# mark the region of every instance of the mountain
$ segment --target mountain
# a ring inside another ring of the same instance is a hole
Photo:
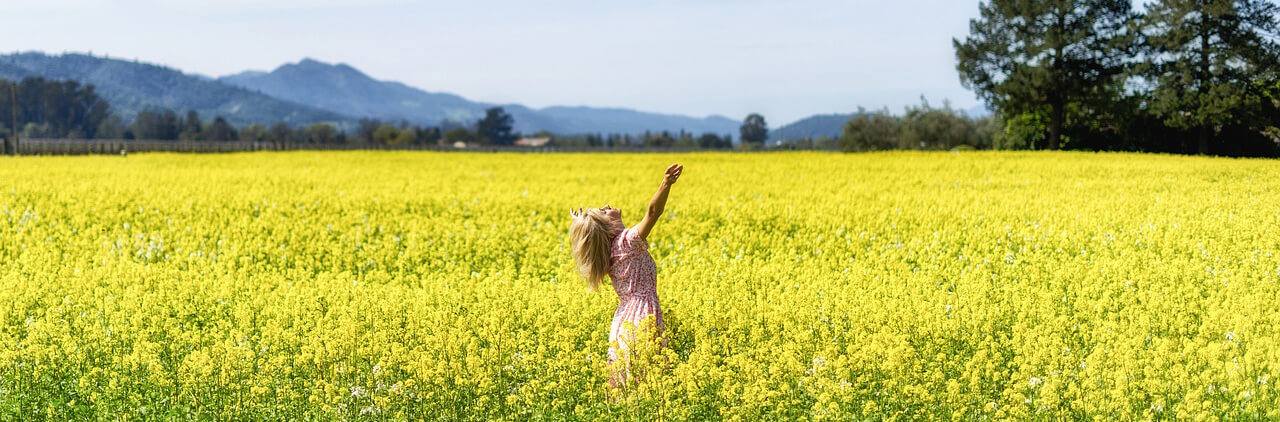
[[[770,131],[769,138],[769,143],[775,143],[787,140],[804,139],[816,139],[820,137],[837,137],[841,136],[845,124],[857,114],[827,114],[811,116],[775,129]]]
[[[605,108],[553,106],[536,110],[541,114],[559,121],[564,133],[588,133],[597,132],[636,133],[646,131],[660,131],[665,130],[676,132],[682,130],[696,134],[711,132],[720,135],[737,133],[741,123],[722,116],[715,115],[700,119],[679,115],[650,113],[618,108]],[[617,128],[614,130],[603,130],[606,128]]]
[[[405,120],[421,124],[435,124],[447,119],[462,121],[474,120],[483,116],[484,107],[456,95],[425,92],[399,83],[378,81],[345,64],[330,65],[311,59],[305,59],[297,63],[284,64],[270,73],[251,71],[218,78],[221,82],[291,101],[355,117],[371,117],[386,120]]]
[[[164,108],[178,111],[195,110],[207,119],[220,115],[236,125],[283,122],[298,125],[329,121],[346,128],[358,118],[370,117],[390,121],[407,121],[422,125],[437,125],[446,120],[471,123],[483,116],[484,110],[496,104],[471,101],[454,94],[429,92],[400,83],[377,80],[346,64],[330,64],[311,59],[283,65],[271,72],[249,71],[218,78],[186,73],[164,66],[83,54],[48,55],[37,52],[0,55],[0,78],[17,80],[31,76],[95,85],[96,92],[110,103],[113,111],[128,120],[142,110]],[[604,133],[635,133],[649,131],[736,133],[739,122],[720,116],[698,118],[668,114],[651,113],[619,108],[553,107],[534,109],[517,104],[500,105],[514,117],[516,131],[531,133],[543,130],[561,134]]]
[[[196,75],[191,75],[163,66],[82,54],[65,54],[56,56],[35,52],[0,55],[0,78],[16,80],[31,76],[60,80],[71,80],[94,85],[97,93],[111,104],[112,111],[129,120],[140,110],[166,108],[181,112],[194,109],[207,119],[220,115],[234,124],[241,125],[254,122],[270,123],[280,121],[292,124],[304,124],[316,122],[338,122],[351,119],[338,113],[285,101]]]
[[[377,80],[346,64],[331,64],[308,58],[296,63],[285,64],[270,72],[250,71],[222,77],[219,81],[286,100],[355,117],[370,117],[388,120],[404,120],[421,125],[435,125],[444,120],[470,122],[482,117],[485,109],[497,105],[471,101],[454,94],[429,92],[397,82]],[[618,108],[566,107],[530,108],[516,104],[506,104],[501,106],[514,117],[516,131],[531,133],[543,130],[563,134],[586,133],[632,133],[646,131],[678,131],[728,133],[736,132],[739,122],[720,116],[713,116],[702,119],[676,115],[650,113]]]

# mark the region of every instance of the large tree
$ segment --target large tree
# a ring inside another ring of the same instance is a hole
[[[1127,47],[1130,43],[1125,30],[1133,15],[1130,0],[991,0],[980,3],[980,18],[970,21],[970,34],[965,40],[953,39],[961,82],[965,87],[973,90],[991,107],[1007,114],[1048,113],[1048,149],[1058,149],[1069,106],[1085,103],[1111,86],[1123,75]]]
[[[181,130],[181,118],[172,110],[166,110],[161,111],[145,110],[139,112],[131,126],[131,130],[137,139],[150,140],[177,140]]]
[[[889,150],[899,146],[901,122],[889,113],[887,109],[875,112],[868,112],[860,108],[855,116],[850,119],[843,127],[842,135],[838,141],[840,148],[847,152]]]
[[[181,131],[179,135],[179,139],[184,140],[204,140],[203,127],[203,123],[197,111],[193,110],[187,110],[186,118],[182,120],[181,127]]]
[[[766,140],[768,135],[768,128],[764,117],[759,114],[753,113],[745,118],[743,123],[740,128],[740,137],[742,144],[747,145],[762,146]]]
[[[338,143],[338,136],[340,132],[332,125],[327,123],[315,123],[305,128],[304,133],[308,143],[319,144],[333,144]]]
[[[1210,140],[1218,129],[1226,125],[1239,125],[1261,129],[1267,117],[1261,114],[1267,101],[1266,82],[1275,81],[1280,70],[1280,24],[1277,20],[1280,6],[1265,0],[1161,0],[1149,6],[1142,26],[1146,50],[1143,75],[1154,84],[1149,106],[1169,125],[1179,129],[1197,131],[1199,154],[1210,153]]]
[[[234,140],[238,137],[233,127],[221,116],[217,116],[207,130],[202,130],[202,138],[211,141],[230,141]]]
[[[476,125],[476,134],[483,140],[488,143],[496,145],[511,145],[517,139],[512,130],[514,121],[512,116],[504,111],[503,107],[493,107],[486,110],[485,117],[478,121]]]
[[[81,85],[77,82],[49,80],[37,77],[29,77],[17,83],[0,79],[0,116],[6,127],[14,126],[20,133],[30,127],[44,137],[93,138],[100,123],[110,115],[109,104],[97,95],[93,85]]]

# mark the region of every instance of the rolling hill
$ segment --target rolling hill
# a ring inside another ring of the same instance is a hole
[[[0,78],[16,80],[32,76],[60,80],[73,80],[81,83],[94,85],[96,92],[110,103],[114,112],[129,120],[140,110],[166,108],[178,111],[195,110],[207,118],[221,115],[234,124],[241,125],[253,122],[303,124],[318,122],[341,122],[349,118],[338,113],[302,105],[158,65],[83,54],[48,55],[36,52],[0,55]]]
[[[177,111],[194,110],[206,118],[221,116],[238,126],[254,123],[286,122],[295,126],[327,121],[349,129],[359,118],[374,118],[387,121],[406,121],[421,125],[437,125],[447,120],[469,124],[480,118],[488,107],[501,106],[514,117],[516,131],[531,133],[543,130],[560,134],[615,133],[635,133],[650,131],[732,134],[737,132],[739,122],[722,116],[699,118],[680,115],[645,112],[622,108],[604,108],[580,106],[555,106],[536,109],[517,104],[495,104],[473,101],[452,93],[430,92],[397,82],[377,80],[347,64],[332,64],[310,59],[283,65],[272,71],[246,71],[218,78],[186,73],[161,65],[79,53],[52,55],[36,52],[0,55],[0,78],[17,80],[28,77],[75,81],[94,85],[98,93],[112,105],[112,111],[129,120],[141,110],[166,108]]]
[[[677,115],[641,112],[630,109],[556,106],[539,109],[533,109],[517,104],[495,104],[471,101],[454,94],[430,92],[397,82],[377,80],[346,64],[331,64],[308,58],[295,63],[285,64],[270,72],[250,71],[222,77],[219,81],[286,100],[359,118],[369,117],[387,120],[404,120],[421,125],[434,125],[446,120],[469,122],[480,118],[487,107],[501,106],[513,116],[517,131],[528,133],[544,130],[556,133],[633,133],[645,131],[676,131],[730,133],[737,131],[738,122],[721,116],[699,118]]]

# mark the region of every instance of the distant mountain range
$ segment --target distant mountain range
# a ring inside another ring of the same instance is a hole
[[[517,131],[528,133],[544,130],[556,133],[634,133],[649,130],[730,133],[737,130],[739,122],[720,116],[713,116],[701,119],[684,116],[641,112],[627,109],[582,107],[552,107],[533,109],[517,104],[493,104],[470,101],[458,95],[428,92],[397,82],[379,81],[346,64],[330,64],[311,59],[304,59],[297,63],[285,64],[270,72],[245,72],[220,78],[221,82],[263,93],[278,98],[359,118],[368,117],[392,120],[402,120],[425,125],[434,125],[446,120],[469,122],[481,118],[486,108],[500,106],[514,117]]]
[[[71,80],[94,85],[97,93],[111,103],[112,111],[130,120],[141,110],[152,109],[195,110],[207,119],[220,115],[236,125],[283,122],[295,125],[325,122],[351,129],[361,118],[374,118],[386,121],[405,121],[421,125],[437,125],[447,121],[469,124],[480,118],[488,107],[500,106],[514,117],[516,130],[528,134],[544,130],[557,134],[630,133],[657,131],[728,134],[737,135],[740,121],[714,115],[703,118],[612,108],[554,106],[536,109],[517,104],[495,104],[472,101],[452,93],[430,92],[397,82],[377,80],[346,64],[331,64],[308,58],[281,66],[272,71],[247,71],[218,78],[185,73],[165,66],[85,54],[49,55],[37,52],[0,55],[0,79],[17,80],[31,76],[60,80]],[[773,129],[770,134],[770,143],[790,139],[840,136],[844,124],[855,114],[832,114],[813,116]],[[971,116],[978,117],[991,113],[980,106],[964,111]]]
[[[388,120],[405,120],[419,124],[437,124],[444,120],[468,121],[483,116],[484,105],[475,103],[453,94],[425,92],[400,83],[376,81],[354,68],[345,64],[330,65],[311,59],[305,59],[297,63],[284,64],[271,72],[249,71],[218,78],[220,82],[296,103],[303,104],[357,118],[373,117]]]
[[[162,66],[81,54],[47,55],[40,53],[20,53],[0,56],[0,78],[14,80],[32,76],[61,80],[71,80],[95,86],[95,91],[112,105],[112,111],[130,120],[140,110],[166,108],[178,111],[195,110],[207,118],[221,115],[234,124],[241,125],[253,122],[303,124],[318,122],[341,122],[350,118],[335,112],[290,102],[215,81],[187,74]]]
[[[496,105],[471,101],[454,94],[429,92],[400,83],[375,80],[347,64],[330,64],[311,59],[283,65],[271,72],[249,71],[214,79],[152,64],[84,54],[47,55],[39,52],[0,55],[0,78],[16,80],[31,76],[60,80],[71,80],[94,85],[97,93],[110,102],[113,111],[130,120],[141,110],[166,108],[180,112],[194,110],[207,118],[221,116],[236,124],[287,122],[296,126],[326,121],[349,129],[361,118],[374,118],[386,121],[406,121],[421,125],[437,125],[447,120],[468,124],[482,117],[485,109]],[[543,130],[563,134],[600,133],[633,133],[651,131],[735,133],[740,122],[721,116],[698,118],[614,108],[574,107],[552,107],[533,109],[517,104],[503,104],[504,109],[514,117],[516,131],[531,133]]]

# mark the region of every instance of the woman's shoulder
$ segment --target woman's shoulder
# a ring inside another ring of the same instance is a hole
[[[621,242],[627,247],[640,250],[647,249],[647,242],[639,235],[638,226],[632,226],[624,230],[620,236]]]
[[[615,255],[624,254],[640,250],[647,250],[647,242],[639,236],[637,227],[633,226],[624,229],[614,238],[612,248],[615,252]]]

